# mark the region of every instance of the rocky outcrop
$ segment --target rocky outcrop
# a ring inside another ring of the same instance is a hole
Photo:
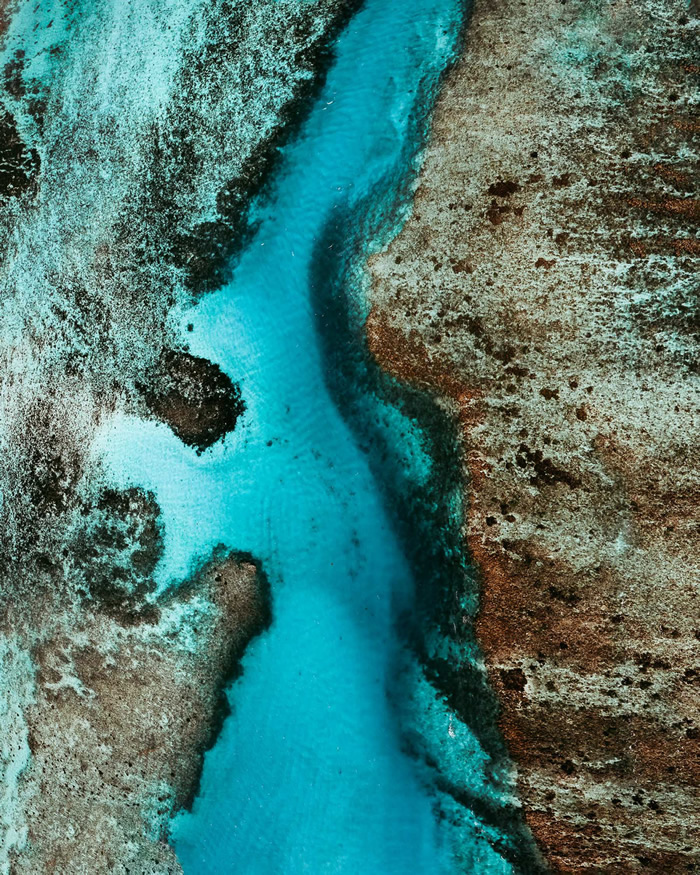
[[[151,601],[151,612],[134,623],[133,614],[117,615],[112,601],[91,600],[74,613],[72,629],[61,629],[59,622],[51,637],[30,632],[34,693],[24,713],[29,759],[18,788],[27,836],[21,853],[11,854],[13,872],[181,872],[178,861],[167,843],[169,818],[181,807],[189,805],[197,789],[204,752],[215,739],[226,700],[224,690],[249,639],[270,621],[266,580],[250,560],[219,550],[212,561],[177,591]]]
[[[687,872],[699,864],[693,833],[700,815],[696,660],[698,639],[700,458],[697,308],[697,124],[693,116],[698,70],[698,23],[684,2],[544,2],[536,5],[476,0],[461,59],[447,79],[436,112],[411,217],[391,247],[373,260],[372,310],[367,325],[370,348],[384,368],[442,397],[461,428],[466,512],[463,544],[479,570],[482,588],[476,631],[500,708],[500,725],[518,769],[518,785],[527,821],[554,871]]]
[[[178,438],[201,453],[234,429],[245,408],[239,387],[215,364],[206,359],[183,352],[169,351],[160,358],[144,393],[145,402],[153,415],[170,426]]]

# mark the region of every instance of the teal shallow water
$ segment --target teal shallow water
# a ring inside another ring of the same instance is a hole
[[[386,233],[398,227],[400,207],[396,181],[413,171],[405,156],[414,152],[416,102],[432,92],[453,51],[463,10],[457,0],[369,0],[338,41],[337,58],[322,93],[296,142],[285,149],[275,188],[254,206],[259,229],[238,262],[231,283],[182,316],[183,334],[193,352],[218,362],[240,384],[248,408],[235,433],[201,457],[183,447],[166,428],[132,419],[114,420],[98,446],[118,480],[145,484],[155,491],[165,519],[167,553],[160,571],[162,582],[186,575],[191,563],[219,542],[261,558],[273,584],[273,626],[246,651],[242,675],[229,692],[233,712],[213,749],[207,755],[199,794],[191,811],[178,815],[171,837],[186,874],[241,871],[253,875],[309,873],[440,873],[454,871],[453,847],[435,812],[435,797],[415,762],[402,752],[401,723],[386,693],[403,655],[395,621],[413,605],[414,581],[367,458],[329,393],[310,280],[315,250],[335,209],[349,215],[358,204],[394,205],[384,218]],[[406,462],[418,480],[428,467],[415,427],[396,414],[396,434]],[[510,871],[476,833],[470,836],[479,873]],[[464,769],[481,766],[475,745]],[[368,255],[377,241],[367,240],[359,256]]]

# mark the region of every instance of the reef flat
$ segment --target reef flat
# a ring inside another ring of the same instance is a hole
[[[54,625],[50,639],[39,642],[30,654],[36,669],[33,694],[24,715],[31,763],[19,786],[22,810],[27,819],[27,843],[21,853],[12,853],[12,872],[182,872],[181,866],[167,841],[169,819],[175,811],[190,804],[197,788],[204,753],[216,737],[222,708],[227,708],[223,690],[232,677],[245,646],[270,621],[267,586],[252,561],[222,552],[175,592],[158,598],[157,618],[125,623],[98,610],[82,609],[72,616],[72,627],[66,629],[63,615]]]
[[[0,710],[0,872],[174,872],[180,867],[166,842],[168,820],[195,793],[204,750],[216,736],[223,691],[246,644],[270,620],[266,579],[256,562],[221,546],[183,581],[165,581],[157,576],[165,535],[156,496],[137,484],[118,488],[92,450],[96,433],[111,417],[125,415],[163,422],[195,455],[228,438],[247,408],[236,379],[208,359],[190,354],[179,312],[222,284],[248,230],[247,210],[322,80],[330,59],[330,43],[355,6],[334,0],[303,2],[20,2],[3,5],[0,92],[0,354],[1,540],[0,637],[3,706]]]
[[[436,395],[460,427],[465,501],[464,546],[482,580],[476,632],[500,707],[500,725],[518,769],[518,788],[527,822],[554,871],[680,873],[697,868],[698,768],[697,660],[700,538],[697,523],[700,469],[697,291],[697,126],[698,25],[695,10],[683,2],[543,2],[535,5],[475,0],[461,57],[441,92],[410,218],[398,238],[372,261],[371,309],[366,326],[369,348],[387,371]]]

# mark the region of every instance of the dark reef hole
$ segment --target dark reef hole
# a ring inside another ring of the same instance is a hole
[[[133,487],[125,490],[109,488],[100,492],[94,501],[85,501],[81,513],[81,525],[67,546],[72,566],[71,572],[76,588],[84,593],[88,602],[98,610],[125,626],[143,623],[153,624],[159,620],[159,610],[148,598],[155,590],[153,573],[164,552],[163,530],[159,507],[153,494]]]
[[[22,49],[16,51],[13,58],[5,64],[2,74],[5,89],[14,99],[20,99],[25,96],[26,90],[23,77],[25,62],[25,51]]]

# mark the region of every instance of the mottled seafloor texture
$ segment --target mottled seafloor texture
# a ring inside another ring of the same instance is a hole
[[[246,235],[246,206],[272,164],[283,133],[312,94],[327,63],[327,46],[352,8],[334,0],[307,2],[20,2],[3,4],[0,110],[0,452],[1,540],[0,872],[178,872],[180,866],[166,840],[168,818],[195,794],[204,750],[212,741],[221,718],[222,694],[245,644],[269,622],[268,585],[255,561],[221,547],[180,586],[163,589],[154,576],[164,548],[160,510],[152,494],[140,488],[114,489],[90,452],[92,438],[104,420],[120,411],[160,419],[186,444],[200,453],[233,429],[244,407],[237,385],[215,365],[186,351],[170,311],[220,284],[232,254]]]
[[[483,588],[476,632],[501,706],[499,722],[516,765],[525,816],[553,871],[683,873],[700,868],[698,645],[700,637],[698,298],[698,79],[700,61],[697,8],[679,0],[543,0],[537,3],[475,0],[462,55],[440,97],[410,220],[393,244],[373,261],[372,311],[367,326],[370,347],[385,368],[436,393],[459,422],[462,436],[464,489],[468,497],[464,544],[479,570]]]
[[[696,10],[679,0],[504,2],[431,0],[0,0],[0,873],[348,873],[394,875],[687,872],[698,862],[698,570],[697,113],[698,40]],[[432,100],[443,85],[429,134]]]
[[[492,697],[476,664],[471,623],[451,642],[452,604],[474,613],[474,581],[455,542],[461,504],[453,461],[454,430],[428,398],[379,373],[364,344],[364,262],[401,224],[437,84],[453,53],[464,9],[451,0],[345,2],[318,0],[58,2],[10,4],[3,19],[0,136],[0,414],[2,549],[0,664],[0,871],[16,873],[259,873],[484,871],[496,875],[539,865],[537,851],[516,807],[510,764],[494,722]],[[251,638],[265,631],[241,674],[241,661]]]

